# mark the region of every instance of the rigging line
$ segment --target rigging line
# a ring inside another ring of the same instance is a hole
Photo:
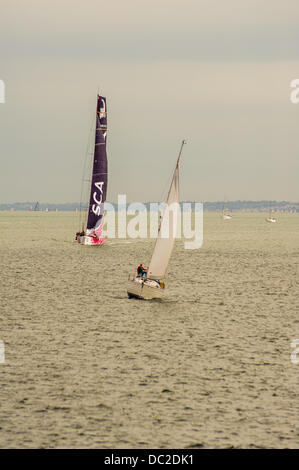
[[[176,163],[175,167],[171,175],[171,181],[173,180],[175,173],[176,170],[179,166],[181,158],[183,148],[186,143],[186,140],[182,140],[182,141],[178,157]],[[158,234],[160,233],[161,226],[162,216],[160,215],[159,223]],[[167,196],[167,200],[168,200],[170,193],[171,189],[171,185],[169,185],[169,188]],[[179,173],[178,175],[178,182],[179,180]]]
[[[183,147],[186,143],[186,142],[184,139],[181,144],[179,155],[177,160],[176,163],[175,167],[171,175],[171,182],[172,180],[173,179],[176,168],[177,168],[181,158]],[[162,215],[160,214],[158,232],[158,237],[160,234],[162,218]],[[155,246],[157,245],[158,238],[157,236],[154,247]],[[171,188],[169,187],[167,199],[168,199],[169,193],[170,195],[170,190]]]
[[[86,169],[87,165],[87,157],[93,153],[90,150],[92,133],[94,129],[94,113],[92,113],[91,123],[89,127],[90,128],[89,133],[88,140],[83,167],[83,174],[81,182],[80,206],[79,213],[79,230],[81,230],[81,227],[82,223],[87,216],[86,216],[82,214],[82,210],[83,200],[82,202],[83,196],[84,186]]]
[[[160,200],[164,202],[164,200],[166,201],[168,197],[170,188],[168,190],[167,197],[163,195],[166,195],[166,190],[170,187],[170,183],[172,179],[177,166],[180,162],[181,157],[182,153],[183,147],[186,143],[186,140],[182,140],[180,149],[178,157],[174,168],[172,172],[171,172],[167,182],[164,188],[163,192],[161,196],[162,196]]]
[[[172,179],[173,173],[169,174],[167,181],[162,192],[161,193],[158,203],[159,204],[165,202],[166,202],[167,196],[167,192],[170,185],[170,183]]]

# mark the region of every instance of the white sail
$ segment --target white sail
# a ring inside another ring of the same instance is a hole
[[[178,227],[180,214],[179,205],[179,169],[182,149],[185,142],[183,140],[181,147],[175,170],[173,176],[168,195],[165,208],[161,222],[155,246],[149,266],[147,274],[148,279],[155,279],[159,280],[165,277],[171,255],[174,245]]]

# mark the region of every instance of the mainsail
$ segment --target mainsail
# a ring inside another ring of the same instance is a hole
[[[154,279],[159,280],[165,277],[167,269],[175,241],[180,214],[179,205],[179,169],[182,150],[185,141],[182,141],[182,143],[179,155],[174,172],[167,199],[165,208],[161,222],[155,246],[150,263],[147,276],[150,279]]]
[[[107,125],[107,117],[106,98],[98,95],[97,100],[96,122],[95,137],[94,156],[92,172],[90,197],[87,223],[86,234],[100,238],[102,234],[103,223],[104,203],[106,199],[107,187],[107,166],[108,168],[106,149]]]

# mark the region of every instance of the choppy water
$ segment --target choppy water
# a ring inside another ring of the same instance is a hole
[[[185,251],[182,242],[177,242],[169,269],[167,298],[161,302],[128,300],[126,294],[126,277],[141,262],[148,263],[154,240],[114,241],[102,248],[82,247],[72,242],[77,226],[77,215],[69,213],[15,213],[1,212],[0,216],[1,292],[0,338],[5,344],[5,363],[0,365],[0,447],[97,448],[273,447],[299,448],[299,406],[298,399],[299,365],[291,362],[291,342],[299,337],[298,295],[299,215],[280,215],[277,224],[267,224],[263,214],[240,214],[230,221],[223,221],[218,215],[210,214],[204,216],[204,245],[199,251]]]

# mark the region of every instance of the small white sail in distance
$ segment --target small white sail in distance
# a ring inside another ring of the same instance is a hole
[[[147,277],[149,279],[154,279],[159,280],[165,278],[166,273],[175,241],[179,221],[178,219],[180,215],[179,208],[179,170],[182,151],[183,147],[186,142],[187,141],[183,140],[181,146],[169,191],[163,215],[158,233],[158,235],[148,270]]]

